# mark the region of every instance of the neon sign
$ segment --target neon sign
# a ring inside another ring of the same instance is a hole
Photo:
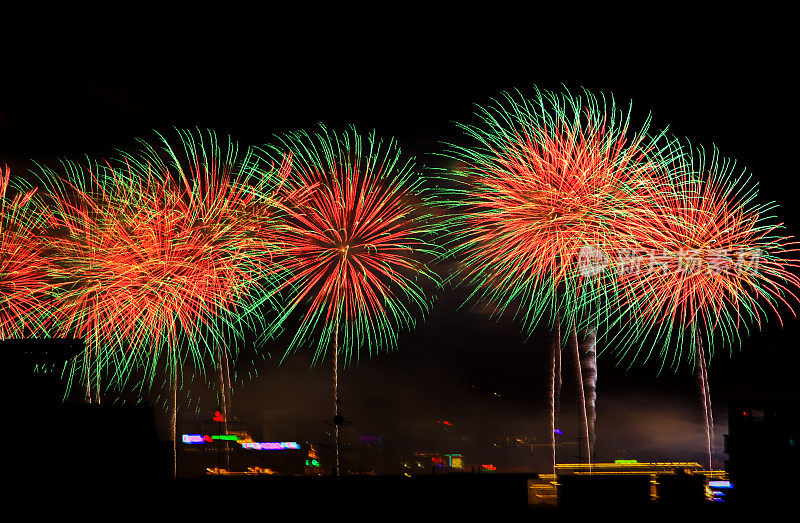
[[[241,444],[243,449],[262,450],[299,450],[301,445],[297,442],[242,442]],[[211,443],[215,441],[239,441],[240,436],[236,435],[214,435],[192,434],[184,434],[181,441],[186,444],[198,444]]]
[[[259,443],[243,443],[241,444],[244,449],[263,450],[300,450],[300,445],[296,442],[263,442]]]
[[[238,435],[213,435],[191,434],[184,434],[182,437],[182,442],[186,444],[197,444],[210,443],[217,440],[224,441],[238,441],[239,437]]]

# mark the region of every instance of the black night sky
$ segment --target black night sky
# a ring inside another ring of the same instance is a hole
[[[800,233],[796,179],[797,126],[795,53],[780,30],[764,40],[733,27],[718,29],[721,37],[675,43],[676,33],[652,47],[656,35],[582,47],[572,55],[566,46],[557,56],[535,37],[506,54],[500,41],[492,48],[459,44],[447,38],[432,42],[373,44],[353,50],[353,41],[315,40],[313,50],[272,36],[251,44],[246,56],[237,50],[205,56],[202,48],[162,53],[146,48],[137,59],[95,71],[81,57],[71,57],[68,75],[13,74],[0,81],[0,161],[18,175],[33,167],[31,160],[52,164],[60,157],[110,156],[115,148],[131,147],[136,137],[152,137],[152,131],[199,126],[230,134],[243,145],[268,143],[273,133],[311,127],[320,121],[338,129],[350,123],[397,139],[404,151],[424,164],[440,168],[440,142],[459,139],[451,122],[469,120],[474,103],[483,104],[500,91],[534,85],[547,89],[583,87],[612,94],[621,105],[632,101],[634,122],[652,112],[654,128],[669,125],[672,132],[736,158],[760,183],[762,199],[778,201],[780,215],[793,235]],[[525,342],[512,319],[492,320],[478,310],[458,309],[466,294],[460,289],[441,290],[431,316],[413,332],[402,335],[398,351],[365,359],[342,374],[342,405],[352,457],[360,466],[390,473],[401,457],[419,449],[462,453],[474,463],[498,459],[495,444],[506,434],[526,433],[544,445],[549,441],[548,406],[549,355],[543,333]],[[688,368],[660,371],[657,362],[630,368],[616,365],[610,354],[599,355],[597,448],[600,459],[679,460],[703,461],[705,440],[697,384]],[[331,369],[327,364],[312,368],[310,351],[293,354],[280,365],[283,339],[261,349],[262,358],[246,349],[236,368],[239,378],[247,377],[248,365],[258,369],[258,378],[239,380],[234,388],[233,411],[261,441],[298,440],[329,442]],[[797,398],[797,344],[800,322],[787,313],[782,331],[773,321],[763,332],[751,335],[735,355],[716,354],[709,368],[716,429],[715,465],[722,465],[722,436],[727,430],[727,403],[733,397]],[[568,441],[578,433],[577,394],[569,360],[565,361],[562,426]],[[217,408],[212,389],[194,384],[182,404],[187,421],[197,409],[206,416]],[[382,435],[384,454],[373,463],[358,463],[357,439],[360,434]],[[545,445],[520,465],[534,470],[549,464],[549,451]],[[164,403],[155,396],[161,433],[166,439],[168,416]],[[565,460],[576,457],[575,445],[560,450]]]

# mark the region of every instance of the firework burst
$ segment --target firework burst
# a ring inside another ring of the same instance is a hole
[[[79,165],[65,161],[62,165],[65,176],[44,168],[42,180],[51,188],[52,197],[43,206],[49,226],[43,237],[48,250],[49,271],[58,288],[54,307],[58,314],[58,334],[86,338],[88,350],[82,368],[92,367],[98,376],[103,372],[113,373],[112,381],[122,384],[135,369],[145,370],[143,385],[151,385],[162,352],[167,351],[166,361],[170,374],[177,374],[188,357],[198,369],[215,360],[210,346],[234,347],[244,328],[260,320],[256,310],[272,297],[270,270],[273,247],[269,242],[270,200],[263,184],[275,182],[274,171],[251,176],[262,184],[257,191],[244,183],[257,168],[249,155],[238,161],[233,143],[222,147],[211,134],[178,132],[184,151],[176,153],[162,137],[161,150],[145,143],[141,155],[125,154],[119,168],[106,164]]]
[[[656,350],[662,363],[677,367],[686,354],[693,361],[700,347],[705,347],[710,356],[719,343],[732,349],[741,342],[741,333],[773,316],[781,323],[781,310],[792,310],[800,280],[792,271],[798,267],[797,243],[785,234],[783,226],[771,216],[775,204],[757,202],[757,186],[741,173],[737,174],[735,163],[720,157],[716,151],[709,157],[700,149],[689,149],[669,168],[673,179],[672,190],[663,190],[654,196],[650,212],[639,221],[631,220],[615,272],[623,313],[619,317],[632,328],[623,329],[619,341],[620,355],[633,361],[639,357],[650,358]]]
[[[353,129],[338,135],[321,126],[316,134],[296,133],[280,137],[279,144],[264,153],[279,161],[288,157],[292,166],[285,185],[286,190],[306,196],[301,200],[289,201],[285,207],[285,221],[279,229],[280,264],[285,275],[281,289],[287,296],[285,317],[299,309],[303,309],[298,330],[287,350],[310,344],[315,346],[315,362],[332,351],[333,375],[334,431],[336,453],[335,474],[340,474],[339,427],[343,422],[338,391],[340,351],[347,362],[357,359],[364,348],[371,355],[379,350],[395,348],[400,330],[413,328],[417,317],[429,311],[431,300],[422,286],[425,282],[438,282],[437,276],[424,262],[437,256],[435,247],[428,238],[435,237],[437,230],[426,204],[428,198],[423,179],[410,161],[403,161],[395,143],[378,140],[373,133],[364,138]]]
[[[50,282],[43,268],[44,263],[43,254],[34,238],[36,229],[26,208],[36,190],[32,189],[18,193],[12,198],[7,197],[11,172],[7,167],[0,170],[0,340],[23,337],[46,332],[47,314],[46,302],[50,288]]]
[[[578,379],[589,394],[581,401],[586,410],[588,456],[594,439],[595,331],[599,323],[606,323],[609,302],[614,300],[616,281],[601,270],[619,246],[618,236],[626,232],[630,219],[647,211],[651,195],[668,181],[660,164],[669,159],[669,142],[662,142],[663,134],[648,137],[649,118],[637,132],[631,131],[630,112],[618,111],[612,99],[543,92],[537,89],[531,99],[509,93],[478,111],[478,124],[460,126],[473,145],[469,147],[452,146],[447,155],[465,165],[462,170],[447,173],[450,185],[440,192],[451,210],[447,219],[453,232],[448,243],[450,253],[460,262],[451,278],[473,289],[468,301],[488,302],[496,318],[510,309],[521,321],[523,330],[528,337],[544,317],[555,330],[575,340]],[[551,399],[553,432],[555,428],[558,378],[553,377]],[[560,339],[554,339],[554,373],[560,360]],[[591,345],[580,353],[577,331],[585,331],[584,342]],[[581,358],[587,367],[586,384],[582,377]],[[555,465],[555,435],[553,447]]]
[[[797,244],[784,234],[782,224],[776,223],[770,214],[775,205],[756,203],[757,187],[741,174],[736,174],[735,162],[720,158],[716,149],[709,159],[702,150],[687,146],[684,154],[676,155],[668,168],[671,184],[652,196],[651,212],[637,215],[630,221],[614,267],[620,304],[616,319],[621,326],[607,343],[616,349],[620,359],[647,360],[656,352],[662,364],[677,368],[684,358],[694,365],[703,406],[709,469],[712,465],[714,424],[707,367],[716,346],[721,343],[731,350],[741,342],[741,335],[773,314],[781,324],[780,309],[792,310],[800,280],[792,271],[798,267]]]
[[[448,154],[465,165],[463,170],[450,173],[457,185],[443,190],[443,197],[452,211],[448,217],[453,233],[448,244],[451,254],[461,262],[454,278],[474,289],[470,298],[494,302],[497,316],[511,308],[522,320],[524,332],[530,334],[542,317],[560,317],[570,330],[577,323],[597,320],[597,300],[609,294],[609,281],[599,282],[594,271],[581,270],[580,264],[588,248],[599,260],[610,258],[618,244],[616,237],[629,219],[647,207],[649,196],[663,181],[657,163],[664,148],[646,134],[649,120],[638,133],[630,133],[629,115],[617,111],[612,99],[609,104],[587,93],[584,97],[536,91],[534,98],[528,99],[506,93],[502,99],[479,111],[480,124],[460,126],[475,143],[471,148],[453,147]]]
[[[426,208],[428,196],[424,181],[410,161],[403,161],[394,142],[383,142],[371,134],[365,138],[353,130],[337,134],[321,126],[316,134],[296,133],[283,136],[278,145],[265,152],[277,161],[291,157],[291,168],[283,190],[308,197],[285,204],[285,222],[278,229],[276,240],[280,246],[280,265],[285,275],[280,289],[288,293],[286,316],[303,305],[302,320],[290,348],[311,344],[316,348],[316,358],[321,358],[331,349],[338,328],[340,349],[347,359],[358,358],[361,348],[370,353],[396,346],[399,331],[413,328],[417,317],[429,311],[431,300],[422,286],[426,281],[437,282],[437,275],[424,263],[435,255],[435,247],[429,240],[437,232],[430,213]]]

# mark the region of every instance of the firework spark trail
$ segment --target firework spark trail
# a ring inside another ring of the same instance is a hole
[[[116,348],[122,345],[123,338],[142,339],[131,335],[137,324],[137,315],[146,314],[149,309],[134,293],[135,271],[144,268],[141,297],[150,298],[147,279],[151,278],[151,270],[165,267],[167,262],[159,254],[170,250],[153,241],[151,246],[142,244],[164,230],[155,217],[148,213],[156,202],[149,202],[137,213],[129,213],[110,198],[110,190],[122,191],[120,187],[97,185],[77,186],[69,178],[61,192],[55,192],[50,218],[52,232],[48,242],[51,276],[61,284],[55,302],[62,320],[58,333],[65,336],[71,333],[87,338],[87,352],[84,358],[87,373],[93,365],[101,365],[101,346],[111,356],[117,356]],[[80,171],[80,167],[71,165],[70,178]],[[154,253],[157,258],[152,261],[146,259],[144,254]],[[96,179],[96,170],[90,167],[88,176]]]
[[[463,259],[457,278],[475,289],[469,299],[482,298],[497,304],[496,315],[512,307],[523,321],[523,329],[529,334],[543,315],[554,317],[558,308],[568,329],[574,321],[589,322],[610,292],[605,288],[615,281],[599,281],[605,274],[583,274],[578,265],[581,250],[591,245],[604,258],[613,259],[617,245],[616,236],[633,214],[644,212],[649,203],[649,193],[662,182],[651,179],[664,173],[652,160],[664,161],[654,138],[646,138],[647,121],[642,131],[629,137],[629,119],[625,114],[618,115],[612,101],[610,109],[588,93],[585,98],[538,92],[532,100],[518,100],[512,95],[479,112],[480,126],[460,126],[477,144],[470,148],[453,147],[448,154],[466,165],[464,172],[449,173],[459,186],[442,190],[442,198],[453,211],[448,217],[455,233],[448,245],[452,255]]]
[[[216,346],[216,362],[219,372],[219,385],[226,435],[228,431],[230,392],[226,387],[225,375],[228,370],[228,351],[242,335],[243,330],[263,323],[255,313],[263,304],[273,302],[275,293],[273,285],[275,245],[272,241],[278,203],[275,197],[281,186],[286,165],[281,164],[278,170],[260,165],[249,150],[239,159],[237,145],[228,140],[227,144],[220,144],[212,133],[178,131],[180,149],[176,151],[162,135],[159,150],[150,143],[142,142],[143,154],[124,154],[125,164],[140,177],[151,181],[154,172],[163,192],[173,197],[188,230],[200,236],[200,263],[205,272],[197,275],[207,286],[199,296],[196,292],[188,298],[202,301],[200,312],[189,325],[189,348],[197,366],[203,368],[196,353],[204,351],[200,342]],[[225,441],[226,468],[230,470],[229,445]],[[172,353],[178,349],[171,335]],[[173,410],[173,433],[177,414]]]
[[[649,117],[639,131],[631,131],[630,113],[618,112],[615,104],[587,93],[583,96],[536,91],[530,100],[508,93],[488,107],[477,110],[478,124],[459,126],[474,143],[469,147],[452,146],[446,154],[466,166],[459,171],[449,172],[440,196],[451,210],[446,217],[453,232],[447,245],[452,256],[462,261],[453,279],[473,288],[467,301],[486,301],[495,305],[492,316],[499,317],[510,308],[521,321],[523,332],[529,336],[542,317],[558,318],[567,330],[608,324],[608,303],[616,298],[616,281],[603,271],[584,270],[582,255],[588,247],[599,261],[615,259],[619,242],[616,236],[626,233],[630,219],[648,213],[652,195],[667,181],[662,164],[671,160],[671,143],[662,134],[648,136]],[[555,425],[556,383],[551,380],[551,425]]]
[[[595,456],[596,434],[596,394],[597,374],[596,351],[596,330],[592,327],[585,329],[585,333],[580,345],[581,363],[587,416],[588,446],[591,456]]]
[[[716,149],[709,158],[702,150],[688,147],[669,167],[672,179],[670,186],[653,196],[653,212],[642,221],[631,220],[626,251],[634,255],[625,262],[636,270],[617,270],[622,312],[617,321],[626,324],[617,339],[610,340],[609,345],[621,346],[620,356],[634,362],[644,349],[646,361],[658,346],[662,366],[668,363],[677,368],[686,352],[693,361],[702,397],[710,468],[713,452],[713,417],[704,346],[708,349],[709,361],[719,341],[732,350],[741,340],[741,332],[748,332],[752,324],[759,328],[768,316],[775,316],[782,325],[779,308],[792,310],[800,280],[794,272],[798,268],[797,245],[769,215],[776,205],[756,203],[757,189],[744,175],[735,173],[735,163],[719,157]]]
[[[212,142],[205,150],[193,144],[189,133],[180,135],[188,149],[189,166],[161,161],[157,156],[125,157],[125,169],[91,165],[85,174],[79,166],[67,164],[68,180],[58,185],[52,215],[53,229],[66,229],[67,233],[53,236],[48,244],[54,252],[52,272],[65,283],[59,306],[66,329],[93,340],[92,346],[124,348],[129,356],[109,363],[126,366],[122,373],[141,363],[152,372],[162,347],[185,343],[192,358],[199,364],[206,356],[202,340],[235,338],[240,325],[252,317],[243,318],[252,306],[248,292],[261,289],[257,278],[266,274],[263,270],[270,246],[260,244],[262,224],[247,215],[246,209],[260,208],[261,201],[239,182],[228,157]],[[71,284],[72,274],[77,274],[80,285]],[[90,184],[81,180],[88,175]]]
[[[396,346],[398,328],[411,329],[415,323],[413,308],[425,314],[430,308],[430,299],[416,280],[438,280],[437,276],[423,261],[436,255],[435,246],[425,238],[437,232],[426,205],[429,197],[412,163],[402,162],[395,142],[382,142],[371,135],[365,140],[354,132],[337,135],[322,127],[314,136],[298,133],[283,137],[280,144],[266,153],[281,158],[291,153],[292,169],[285,187],[309,195],[306,200],[296,205],[286,205],[286,224],[277,231],[277,240],[280,245],[280,264],[286,275],[279,290],[292,294],[284,315],[289,315],[307,299],[312,300],[301,320],[301,326],[290,345],[290,350],[316,340],[315,358],[321,358],[332,347],[334,316],[341,313],[341,348],[348,362],[359,356],[358,345],[364,345],[370,351]],[[321,328],[320,337],[314,337],[315,328]]]
[[[300,310],[299,327],[284,356],[297,348],[310,345],[315,347],[314,363],[333,350],[335,417],[339,419],[338,375],[339,357],[344,356],[344,365],[357,361],[364,348],[371,354],[396,347],[400,331],[413,329],[418,314],[423,316],[430,310],[431,300],[422,284],[438,284],[439,278],[426,264],[426,260],[434,260],[439,254],[432,240],[440,234],[428,204],[430,198],[424,180],[411,161],[403,160],[395,142],[378,140],[374,133],[362,138],[354,129],[337,134],[321,126],[315,134],[299,132],[279,137],[277,143],[262,150],[264,157],[276,164],[291,159],[283,189],[303,196],[300,200],[287,199],[283,209],[283,225],[276,230],[282,282],[277,290],[287,296],[285,309],[278,322]]]
[[[653,196],[652,212],[647,216],[632,217],[626,241],[630,242],[623,250],[632,254],[626,263],[636,269],[615,271],[622,313],[617,317],[616,325],[624,325],[617,336],[609,340],[609,344],[621,348],[618,355],[633,362],[645,351],[644,360],[650,359],[656,347],[663,366],[668,363],[677,368],[686,353],[694,355],[697,342],[706,347],[711,358],[717,342],[721,341],[732,350],[741,340],[740,331],[747,332],[753,324],[760,328],[768,316],[773,315],[782,324],[779,308],[784,307],[790,311],[798,299],[796,294],[800,281],[792,271],[798,268],[797,242],[783,234],[783,226],[769,217],[774,204],[756,204],[757,189],[743,175],[735,173],[735,164],[719,157],[716,151],[709,159],[701,150],[688,149],[671,168],[672,184]]]
[[[86,381],[86,388],[99,399],[101,374],[107,387],[121,387],[133,376],[139,374],[141,388],[151,387],[160,364],[172,378],[172,388],[176,390],[180,372],[190,362],[203,373],[206,366],[214,366],[215,346],[234,351],[245,330],[265,325],[260,310],[274,302],[273,258],[276,247],[271,241],[278,203],[272,196],[281,182],[281,168],[257,163],[249,150],[240,158],[234,143],[220,144],[212,132],[177,131],[179,147],[174,149],[164,137],[155,145],[142,141],[142,152],[124,155],[114,166],[109,162],[82,165],[62,161],[61,172],[42,167],[38,178],[50,191],[36,202],[47,225],[40,234],[47,251],[47,274],[54,281],[53,304],[57,317],[55,335],[85,337],[88,349],[73,367],[73,375]],[[91,386],[90,371],[95,372],[96,384]]]

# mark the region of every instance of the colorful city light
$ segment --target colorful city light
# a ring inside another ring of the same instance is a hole
[[[242,443],[242,448],[256,450],[300,450],[300,444],[296,442],[262,442],[260,443]]]
[[[183,443],[190,444],[198,444],[207,443],[215,441],[238,441],[239,436],[235,435],[212,435],[190,434],[183,434],[182,439]]]

